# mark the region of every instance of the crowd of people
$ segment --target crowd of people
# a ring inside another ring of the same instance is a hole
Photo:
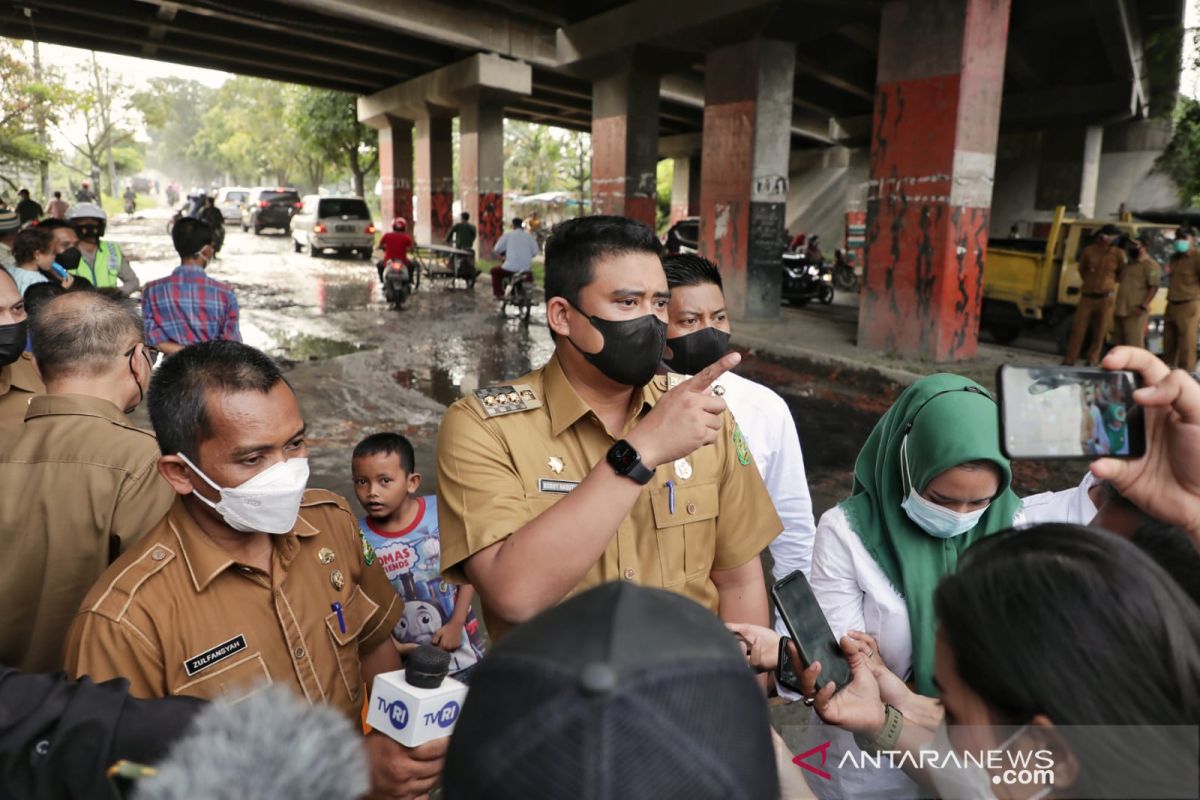
[[[344,457],[361,515],[343,497],[309,485],[307,429],[299,398],[273,359],[240,342],[235,295],[203,272],[215,249],[210,225],[182,218],[171,231],[181,265],[131,304],[125,255],[104,240],[104,218],[79,202],[59,228],[48,222],[16,234],[13,266],[0,274],[0,532],[9,547],[0,565],[0,786],[7,797],[95,797],[106,791],[107,767],[122,760],[163,766],[145,796],[214,768],[231,797],[282,796],[277,776],[314,769],[314,756],[268,749],[261,719],[248,720],[222,750],[248,773],[227,773],[195,753],[240,713],[264,715],[264,685],[273,684],[272,705],[318,706],[327,717],[290,717],[287,726],[317,725],[352,776],[287,790],[290,796],[420,798],[440,784],[446,797],[981,797],[994,790],[990,774],[862,762],[861,756],[970,746],[960,726],[1011,726],[1012,737],[986,732],[974,744],[997,750],[1032,744],[1054,754],[1054,797],[1164,796],[1194,774],[1200,699],[1200,384],[1139,348],[1115,348],[1102,366],[1141,374],[1147,453],[1137,460],[1099,459],[1072,489],[1018,497],[1001,444],[998,405],[985,387],[955,374],[929,375],[906,389],[874,428],[857,457],[851,494],[815,521],[800,442],[788,404],[770,388],[738,375],[720,267],[695,254],[665,256],[651,229],[625,217],[587,216],[557,225],[546,246],[545,307],[555,352],[532,373],[474,391],[448,408],[438,433],[435,495],[424,495],[413,446],[400,432],[374,431]],[[450,653],[451,674],[471,687],[453,735],[410,749],[365,723],[372,682],[424,645]],[[822,685],[770,609],[762,553],[770,552],[774,580],[803,573],[852,671],[847,686]],[[807,737],[821,751],[825,775],[816,779],[769,728],[768,694],[813,707]],[[1119,726],[1174,726],[1172,737],[1146,739],[1161,773],[1126,775]],[[515,224],[504,250],[520,272],[529,234]],[[777,683],[782,657],[799,666],[800,686]],[[146,403],[154,434],[137,429],[127,416]],[[74,247],[79,257],[62,278],[53,268]]]

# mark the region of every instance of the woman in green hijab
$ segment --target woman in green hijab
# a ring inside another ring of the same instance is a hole
[[[933,594],[941,578],[955,571],[960,555],[978,539],[1014,525],[1022,505],[1011,489],[1011,467],[1000,451],[998,406],[988,392],[976,382],[956,375],[938,374],[924,378],[906,389],[876,425],[856,461],[852,496],[823,514],[816,531],[810,583],[836,638],[852,630],[869,632],[879,644],[879,656],[894,673],[910,680],[921,695],[938,696],[932,681],[936,624],[933,607]],[[916,787],[899,770],[837,771],[830,796],[917,796]],[[827,727],[819,735],[833,740],[835,749],[854,747],[850,739]]]

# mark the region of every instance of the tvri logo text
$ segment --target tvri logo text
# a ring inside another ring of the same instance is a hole
[[[400,700],[396,700],[389,703],[381,696],[378,700],[378,708],[385,713],[393,726],[398,730],[403,730],[409,722],[410,716],[409,710],[405,703]],[[426,726],[436,724],[440,727],[447,728],[454,724],[461,710],[460,704],[455,701],[449,701],[435,712],[424,714],[424,722]]]
[[[922,750],[914,751],[887,750],[871,753],[856,750],[844,752],[837,766],[840,770],[848,765],[857,769],[886,767],[901,768],[907,766],[918,769],[961,769],[986,770],[993,784],[1040,786],[1050,786],[1054,784],[1053,753],[1047,750],[1025,751],[999,750],[958,752],[951,750],[946,752]],[[796,765],[826,780],[831,780],[831,774],[823,769],[826,763],[831,742],[828,741],[792,758]],[[820,765],[810,763],[807,759],[819,755]]]

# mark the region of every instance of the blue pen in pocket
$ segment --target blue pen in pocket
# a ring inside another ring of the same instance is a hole
[[[341,633],[346,633],[346,629],[343,612],[342,604],[339,602],[335,602],[331,604],[331,609],[336,613],[338,621],[339,627]]]
[[[673,515],[675,512],[675,486],[673,481],[667,481],[665,485],[668,491],[668,497],[669,513]]]

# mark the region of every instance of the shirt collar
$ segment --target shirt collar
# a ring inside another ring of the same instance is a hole
[[[31,356],[27,353],[23,353],[15,362],[0,369],[0,396],[7,394],[10,389],[16,389],[36,394],[44,393],[45,388],[33,365]]]
[[[196,592],[203,592],[219,574],[238,564],[229,552],[209,538],[199,526],[188,511],[181,496],[177,496],[167,515],[167,521],[177,540]],[[319,534],[319,530],[302,517],[298,517],[293,530],[287,534],[271,537],[275,546],[290,537],[306,538]]]
[[[195,265],[189,265],[181,264],[173,270],[173,274],[193,276],[206,275],[205,268]]]
[[[130,420],[118,407],[108,400],[88,395],[72,394],[45,394],[32,397],[25,418],[29,420],[39,417],[69,415],[97,417],[119,425],[131,427]]]
[[[556,352],[548,361],[543,372],[543,386],[544,400],[550,416],[553,436],[557,437],[592,410],[576,391],[563,371]],[[654,405],[661,391],[655,391],[655,384],[660,383],[665,387],[665,376],[656,376],[652,381],[641,389],[642,406],[639,413]]]

